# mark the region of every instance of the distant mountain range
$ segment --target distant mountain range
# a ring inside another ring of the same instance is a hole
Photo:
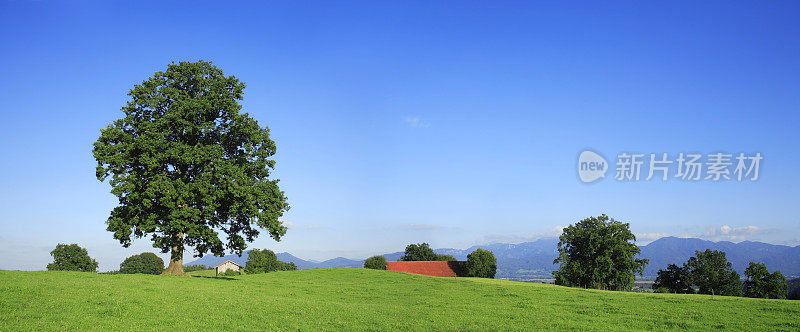
[[[800,246],[794,247],[747,241],[735,243],[725,241],[715,242],[692,238],[665,237],[640,247],[642,251],[641,258],[647,258],[651,261],[646,267],[644,276],[654,277],[658,270],[664,268],[669,264],[680,265],[694,255],[695,250],[703,250],[708,249],[724,251],[735,269],[741,274],[751,261],[764,263],[770,271],[779,270],[788,277],[800,277]],[[500,243],[471,247],[467,249],[435,249],[436,254],[449,254],[460,260],[466,260],[466,255],[480,247],[493,252],[498,261],[498,269],[497,278],[522,279],[549,278],[553,270],[558,268],[552,262],[557,256],[557,238],[544,238],[536,241],[517,244],[506,244]],[[304,260],[287,253],[277,253],[278,259],[285,262],[293,262],[300,269],[339,267],[361,268],[364,260],[356,260],[340,257],[320,262]],[[222,257],[210,256],[204,257],[187,264],[200,264],[208,266],[214,266],[229,259],[243,266],[247,260],[247,253],[240,256],[230,255]],[[388,261],[398,261],[404,252],[396,252],[383,255]]]

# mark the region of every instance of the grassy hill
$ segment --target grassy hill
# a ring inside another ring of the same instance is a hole
[[[551,285],[471,278],[439,278],[373,270],[340,268],[280,272],[224,278],[202,277],[165,277],[146,275],[108,275],[73,272],[32,272],[0,271],[0,330],[67,329],[161,330],[166,329],[338,329],[495,330],[543,328],[572,329],[681,329],[800,330],[800,301],[748,299],[697,295],[647,294],[575,289]]]

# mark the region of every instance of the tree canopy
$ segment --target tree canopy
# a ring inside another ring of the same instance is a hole
[[[437,256],[434,252],[430,247],[428,243],[423,243],[419,244],[410,244],[405,248],[404,255],[399,259],[402,261],[433,261],[437,260]]]
[[[744,272],[746,279],[744,283],[745,292],[743,293],[745,297],[761,298],[780,299],[785,298],[788,291],[788,287],[785,276],[778,270],[770,274],[764,263],[757,263],[751,262]]]
[[[276,255],[273,251],[266,249],[261,250],[253,249],[248,252],[248,260],[245,266],[244,272],[248,274],[267,273],[277,271],[281,271],[298,270],[293,262],[286,263],[278,260]]]
[[[363,267],[369,269],[373,269],[386,270],[387,268],[387,262],[384,256],[377,255],[369,258],[365,260]]]
[[[433,249],[431,249],[428,243],[423,243],[419,244],[410,244],[405,248],[404,255],[400,259],[400,261],[457,261],[452,255],[440,255],[435,253]]]
[[[559,269],[553,273],[557,284],[578,287],[617,290],[626,290],[631,289],[635,280],[635,274],[642,274],[648,260],[635,258],[641,251],[635,243],[635,237],[629,229],[629,224],[614,220],[604,214],[598,217],[592,217],[581,220],[574,225],[564,228],[558,244],[559,257],[554,260],[554,264],[559,264]]]
[[[58,244],[54,250],[49,253],[54,258],[53,262],[47,265],[47,270],[54,271],[71,271],[96,272],[98,265],[97,261],[89,257],[87,250],[75,244],[65,245],[67,244]]]
[[[149,252],[146,252],[141,254],[129,257],[121,263],[119,272],[125,274],[134,274],[138,273],[149,274],[159,274],[163,272],[164,268],[164,261],[159,257],[153,253]]]
[[[652,286],[654,290],[664,289],[671,293],[688,294],[693,294],[693,292],[691,274],[687,267],[680,267],[674,264],[669,264],[666,270],[659,270],[658,275]]]
[[[245,84],[233,76],[225,76],[222,70],[205,61],[172,63],[164,72],[156,72],[151,78],[133,87],[128,94],[131,99],[122,109],[124,116],[105,128],[94,145],[93,153],[97,163],[96,176],[101,182],[110,177],[111,192],[118,197],[119,205],[112,210],[106,227],[123,246],[128,247],[133,239],[149,235],[155,248],[171,253],[170,265],[164,273],[183,274],[182,261],[185,246],[193,246],[197,257],[209,252],[222,257],[226,248],[239,255],[259,234],[258,227],[265,229],[278,242],[288,229],[277,219],[289,208],[285,195],[278,187],[278,180],[269,178],[276,161],[270,159],[276,152],[275,142],[269,138],[269,130],[247,114],[240,112]]]
[[[467,260],[464,266],[468,277],[494,278],[497,270],[497,262],[494,254],[490,251],[480,248],[467,255]]]
[[[703,294],[733,296],[741,296],[742,292],[742,285],[739,274],[733,268],[731,263],[727,261],[725,252],[707,249],[704,252],[696,251],[696,255],[690,258],[686,263],[686,268],[689,269],[693,283],[699,288],[699,293]]]

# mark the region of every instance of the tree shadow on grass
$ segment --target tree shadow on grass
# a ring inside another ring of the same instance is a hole
[[[219,276],[191,276],[194,278],[203,278],[212,279],[225,280],[230,281],[237,280],[239,279],[229,277]]]

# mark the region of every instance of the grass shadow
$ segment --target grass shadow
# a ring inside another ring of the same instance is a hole
[[[192,278],[200,278],[215,279],[232,281],[233,280],[237,280],[239,279],[229,277],[219,276],[192,276]]]

